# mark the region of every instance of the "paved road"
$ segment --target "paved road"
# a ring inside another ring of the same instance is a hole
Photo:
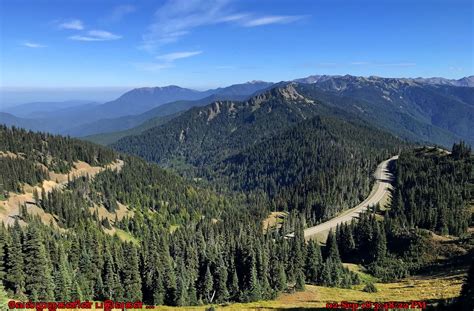
[[[398,155],[380,163],[377,168],[374,174],[376,181],[370,194],[362,203],[351,209],[346,211],[340,215],[316,226],[311,227],[304,230],[304,235],[305,239],[315,238],[316,235],[323,233],[328,233],[330,229],[336,228],[338,224],[349,222],[354,218],[359,216],[360,213],[366,210],[370,206],[377,204],[381,201],[390,189],[390,182],[392,179],[392,175],[388,170],[388,164],[392,161],[398,159]]]

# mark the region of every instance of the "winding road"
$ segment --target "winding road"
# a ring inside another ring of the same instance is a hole
[[[387,195],[391,187],[391,182],[393,177],[388,168],[389,163],[398,159],[398,154],[380,163],[377,168],[374,174],[376,181],[370,194],[363,202],[353,208],[346,211],[336,217],[317,225],[304,230],[304,236],[306,240],[316,238],[322,242],[321,239],[325,239],[330,229],[335,229],[337,225],[348,222],[357,217],[369,207],[381,202],[383,198]]]

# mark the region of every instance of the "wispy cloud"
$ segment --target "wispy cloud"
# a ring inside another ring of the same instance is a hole
[[[70,36],[69,39],[79,41],[107,41],[120,39],[123,37],[122,36],[114,34],[110,32],[101,30],[91,30],[87,32],[85,33],[87,34]]]
[[[22,46],[30,48],[44,48],[48,46],[42,44],[30,42],[24,42],[23,41]]]
[[[178,59],[188,58],[193,56],[198,55],[202,53],[202,51],[184,51],[182,52],[175,52],[167,54],[157,56],[156,58],[165,62],[172,62]]]
[[[219,19],[218,22],[233,22],[245,20],[251,16],[250,14],[246,13],[238,13],[240,14],[236,14],[225,16]]]
[[[143,48],[149,51],[151,51],[164,44],[174,42],[183,36],[189,33],[193,28],[217,23],[227,16],[234,15],[229,12],[226,14],[227,10],[226,8],[227,0],[197,0],[193,1],[185,0],[167,0],[155,13],[154,18],[154,22],[150,25],[149,30],[143,37]]]
[[[108,16],[103,20],[107,23],[113,23],[118,22],[127,15],[136,11],[136,7],[132,5],[120,5],[115,7],[112,11],[109,16]]]
[[[242,24],[246,27],[252,27],[268,25],[273,24],[286,24],[294,22],[302,19],[306,16],[300,15],[294,15],[292,16],[288,15],[282,16],[284,15],[281,15],[277,16],[266,16],[248,20]]]
[[[155,13],[153,22],[149,27],[147,33],[143,35],[143,43],[141,47],[147,51],[152,52],[163,45],[178,41],[182,37],[189,34],[196,28],[204,26],[229,23],[244,27],[253,27],[274,24],[287,24],[304,18],[306,16],[288,15],[275,15],[259,16],[254,13],[242,12],[238,12],[231,8],[229,4],[230,0],[167,0]]]
[[[83,23],[81,20],[77,19],[72,19],[74,20],[70,20],[60,23],[58,27],[61,29],[78,30],[82,30],[85,28]]]
[[[177,60],[192,57],[198,55],[202,53],[202,51],[181,51],[179,52],[175,52],[156,56],[156,59],[160,62],[134,63],[135,67],[140,70],[149,71],[159,71],[163,69],[171,68],[175,66],[174,63]]]

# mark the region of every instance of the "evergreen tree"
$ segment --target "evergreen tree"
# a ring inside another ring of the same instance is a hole
[[[322,266],[322,257],[320,248],[317,242],[310,240],[307,246],[307,254],[306,258],[305,271],[306,279],[309,283],[316,284],[320,279],[320,274]]]
[[[71,274],[66,257],[64,250],[60,243],[59,250],[59,258],[58,267],[54,273],[55,289],[55,297],[57,301],[71,301],[71,291],[72,283]]]
[[[228,301],[229,297],[229,292],[227,288],[227,284],[228,275],[227,270],[222,259],[220,259],[218,269],[217,267],[217,272],[216,285],[215,283],[217,301],[219,302],[223,302]]]
[[[287,279],[285,269],[283,263],[279,262],[275,265],[277,266],[276,281],[275,288],[279,291],[281,292],[287,289]]]
[[[231,270],[233,271],[231,275],[232,275],[230,282],[229,288],[229,292],[231,299],[235,301],[238,299],[240,291],[239,286],[239,281],[237,273],[237,271],[235,268]]]
[[[135,247],[130,243],[125,245],[125,255],[127,259],[124,267],[122,271],[123,275],[124,297],[126,301],[142,301],[141,283],[141,279],[139,271],[139,266],[137,253]]]
[[[105,263],[104,272],[105,270],[104,277],[104,298],[107,299],[118,301],[122,300],[123,296],[123,293],[119,277],[115,270],[113,261],[112,257],[108,251],[107,253]]]
[[[205,300],[206,298],[207,303],[212,303],[213,300],[215,295],[213,278],[210,269],[209,265],[207,265],[204,277],[203,284],[203,293]]]
[[[36,225],[31,224],[28,228],[25,239],[24,249],[25,273],[25,288],[31,299],[37,298],[37,300],[50,301],[54,300],[54,283],[52,277],[52,268],[47,257],[47,255],[40,231],[36,227]]]
[[[18,222],[18,220],[16,220],[12,229],[11,230],[11,242],[8,247],[7,266],[7,274],[5,283],[8,289],[12,290],[15,298],[24,299],[25,285],[25,281],[24,262],[22,252],[22,247],[21,238],[22,232]]]

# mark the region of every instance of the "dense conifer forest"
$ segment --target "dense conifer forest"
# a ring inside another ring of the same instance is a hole
[[[305,219],[310,224],[329,218],[363,200],[370,192],[373,182],[372,174],[379,163],[409,145],[389,134],[364,123],[361,119],[329,105],[325,102],[306,98],[298,93],[294,84],[286,84],[271,89],[244,102],[216,102],[205,107],[197,107],[185,112],[171,122],[153,128],[139,135],[126,137],[112,145],[116,150],[136,155],[172,169],[190,179],[197,179],[209,184],[220,192],[241,192],[268,201],[269,210],[299,211],[306,214]]]
[[[473,168],[474,160],[471,154],[471,148],[462,142],[454,145],[450,154],[446,154],[434,148],[425,148],[413,151],[404,152],[396,164],[395,170],[397,178],[396,190],[391,210],[389,214],[390,219],[399,226],[407,228],[424,228],[444,235],[449,234],[458,236],[465,232],[469,224],[470,212],[468,208],[471,203],[474,187],[474,173]]]
[[[256,196],[230,195],[224,196],[186,181],[174,174],[136,158],[121,156],[125,163],[121,170],[104,170],[92,178],[85,176],[71,179],[63,189],[43,190],[33,196],[37,206],[54,215],[60,230],[42,222],[38,216],[30,215],[26,205],[22,207],[20,217],[16,219],[13,226],[0,226],[0,276],[8,295],[19,299],[44,300],[104,299],[125,300],[142,300],[152,304],[191,305],[202,303],[269,299],[288,288],[300,290],[308,283],[347,287],[359,282],[357,275],[343,267],[335,240],[322,249],[315,243],[305,244],[303,237],[303,220],[298,213],[291,214],[282,230],[262,231],[262,221],[268,211]],[[106,149],[99,147],[87,149],[89,145],[64,137],[58,147],[50,143],[49,148],[62,148],[84,152],[85,156],[71,155],[71,167],[75,159],[93,159],[92,154],[105,153]],[[116,210],[118,202],[128,205],[134,212],[133,217],[112,220],[100,217],[90,208],[95,204],[102,205],[112,212]],[[25,145],[35,146],[38,141],[60,139],[21,130],[2,128],[4,136],[20,135]],[[111,228],[125,232],[127,239],[109,235],[106,231]],[[13,175],[3,177],[18,184],[25,182]],[[5,162],[15,162],[15,156],[4,156]],[[287,238],[284,232],[295,232],[295,238]],[[113,161],[118,155],[109,151],[109,160]],[[32,161],[32,167],[44,169],[39,163]],[[60,155],[60,150],[47,152]],[[17,150],[6,146],[6,151]],[[66,161],[60,157],[56,161]]]
[[[308,156],[312,153],[336,180],[368,189],[370,182],[368,174],[377,161],[390,154],[388,150],[377,153],[377,145],[361,144],[366,148],[359,151],[350,143],[360,144],[357,135],[365,130],[358,125],[346,124],[347,142],[327,129],[333,120],[310,119],[298,128],[284,133],[243,153],[240,159],[221,167],[225,172],[248,166],[250,170],[240,172],[231,188],[221,193],[205,183],[185,179],[174,173],[134,157],[119,154],[106,148],[67,138],[1,127],[3,167],[10,168],[11,174],[2,174],[4,198],[22,191],[24,184],[39,185],[48,178],[48,171],[58,170],[65,173],[79,160],[102,167],[118,159],[125,162],[120,169],[104,169],[94,176],[71,177],[62,188],[33,192],[33,203],[55,217],[57,228],[29,212],[30,205],[22,206],[21,213],[11,226],[0,225],[0,279],[9,297],[32,301],[103,300],[142,300],[147,304],[186,305],[230,302],[245,302],[273,298],[283,291],[303,290],[306,284],[348,288],[361,282],[358,275],[343,266],[342,261],[362,264],[374,275],[385,281],[402,278],[423,268],[427,263],[418,254],[431,251],[426,246],[426,235],[419,228],[459,235],[465,233],[469,220],[465,211],[472,197],[472,158],[470,149],[464,144],[455,145],[450,154],[431,154],[425,149],[402,152],[396,168],[396,196],[408,205],[400,205],[399,200],[394,200],[383,221],[373,213],[363,214],[359,220],[338,227],[334,233],[330,232],[324,247],[314,241],[304,241],[303,227],[330,215],[309,213],[324,205],[298,203],[298,196],[274,190],[296,181],[303,185],[313,178],[320,191],[331,188],[318,168],[284,155],[297,146],[290,143],[306,141],[298,151]],[[446,222],[420,223],[415,213],[431,203],[429,195],[420,195],[425,201],[410,207],[410,194],[413,190],[427,194],[439,191],[448,195],[444,209],[431,212],[445,215]],[[263,230],[262,222],[287,194],[293,199],[277,207],[290,211],[281,226]],[[291,162],[287,175],[277,171],[269,173],[263,164],[271,158]],[[348,188],[338,188],[325,194],[324,198],[313,197],[314,202],[327,200],[340,209],[345,208],[337,194],[349,192]],[[93,207],[102,206],[110,213],[118,212],[119,204],[125,205],[130,212],[120,219],[101,216]],[[347,193],[345,200],[361,200],[363,192]],[[261,189],[249,182],[258,175],[262,178]],[[427,174],[440,177],[429,184],[424,183]],[[365,181],[354,179],[350,172],[361,175],[367,174]],[[465,215],[455,226],[448,220]],[[21,172],[19,161],[25,161],[27,172]],[[259,149],[267,158],[255,159]],[[338,157],[351,158],[346,162]]]

